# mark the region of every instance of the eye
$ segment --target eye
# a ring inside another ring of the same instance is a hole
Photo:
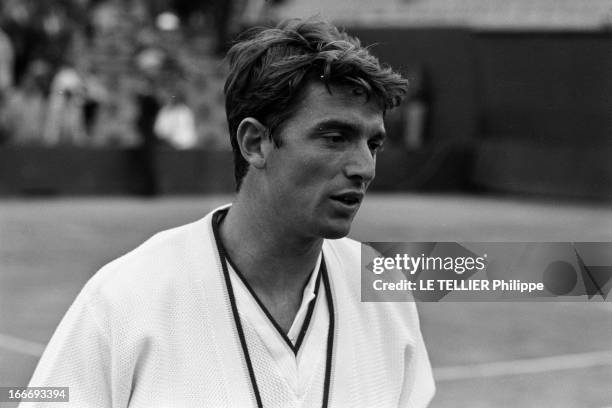
[[[326,141],[332,144],[337,144],[345,142],[347,140],[345,135],[341,133],[333,132],[335,133],[327,133],[323,135]]]
[[[379,153],[380,152],[384,150],[384,144],[382,141],[374,140],[373,140],[368,143],[369,147],[373,154]]]

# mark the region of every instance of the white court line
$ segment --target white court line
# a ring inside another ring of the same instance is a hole
[[[4,349],[15,352],[35,357],[40,357],[45,348],[45,344],[40,343],[31,341],[17,337],[6,335],[0,333],[0,349]]]
[[[552,371],[585,368],[608,365],[612,365],[612,350],[600,351],[561,355],[546,357],[514,360],[488,363],[442,367],[434,369],[434,376],[438,382],[443,381],[453,381],[478,378],[540,373]]]

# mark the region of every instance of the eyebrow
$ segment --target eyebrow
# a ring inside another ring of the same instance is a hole
[[[354,133],[358,133],[359,129],[355,124],[348,122],[336,119],[327,119],[329,120],[324,120],[318,123],[314,126],[315,131],[321,131],[327,129],[336,129]],[[377,131],[372,137],[376,139],[383,140],[386,138],[386,133],[384,129]]]

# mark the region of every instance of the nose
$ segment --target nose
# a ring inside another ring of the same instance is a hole
[[[361,183],[365,183],[366,185],[374,179],[375,175],[376,158],[372,153],[367,143],[363,143],[351,150],[345,166],[345,173],[348,178],[360,181]]]

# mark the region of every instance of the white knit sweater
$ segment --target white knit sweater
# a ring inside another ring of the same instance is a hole
[[[70,386],[70,403],[22,403],[21,407],[157,407],[255,407],[256,403],[243,351],[238,337],[211,225],[212,213],[199,221],[157,234],[135,250],[105,266],[87,283],[61,322],[46,349],[29,386]],[[329,389],[329,407],[425,407],[433,396],[434,386],[431,369],[420,331],[415,303],[360,303],[360,243],[346,239],[324,241],[323,252],[327,267],[335,312],[334,338]],[[260,387],[280,381],[277,370],[269,370],[269,378],[257,378]],[[277,406],[296,406],[296,401],[284,401],[279,396]],[[261,347],[251,347],[251,360],[258,359]],[[304,400],[301,407],[322,406]],[[274,391],[260,390],[264,395]]]

